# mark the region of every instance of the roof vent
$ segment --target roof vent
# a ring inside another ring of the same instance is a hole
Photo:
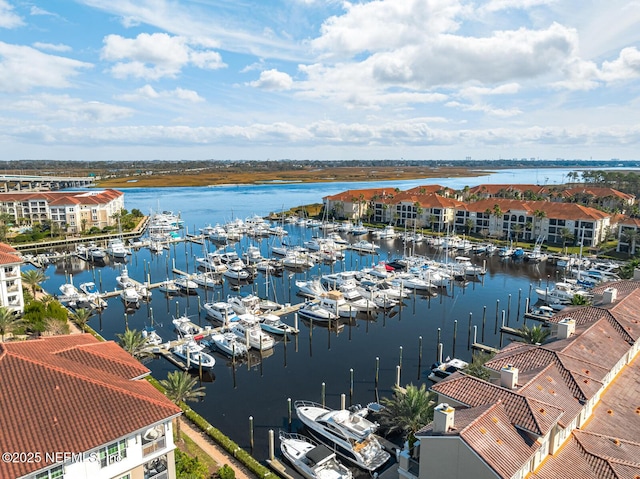
[[[613,287],[607,287],[603,292],[603,301],[602,299],[603,304],[611,304],[616,302],[617,298],[617,289]]]
[[[445,433],[454,428],[454,417],[455,409],[446,403],[440,403],[434,410],[433,431],[436,433]]]
[[[568,339],[571,335],[575,333],[575,320],[571,318],[565,318],[558,322],[558,326],[557,337],[559,339]]]
[[[518,384],[518,377],[519,369],[510,364],[500,369],[500,375],[501,380],[500,385],[505,388],[510,389],[515,389]]]

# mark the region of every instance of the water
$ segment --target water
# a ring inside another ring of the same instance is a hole
[[[401,365],[401,384],[425,382],[431,365],[436,359],[438,331],[444,346],[444,356],[455,356],[469,361],[469,321],[477,327],[477,341],[496,347],[501,344],[496,325],[504,312],[513,328],[521,327],[526,298],[536,301],[535,288],[559,277],[551,266],[505,261],[492,257],[487,259],[488,272],[481,281],[450,287],[436,297],[416,295],[409,296],[402,308],[345,323],[338,331],[299,321],[300,334],[286,343],[280,339],[274,349],[261,356],[252,355],[252,361],[234,363],[215,353],[217,363],[210,375],[205,375],[206,399],[191,406],[244,448],[250,451],[249,416],[254,418],[254,456],[260,460],[267,458],[267,433],[269,429],[288,429],[287,398],[321,401],[322,383],[326,390],[326,405],[339,408],[341,394],[345,394],[347,404],[367,403],[381,396],[390,396],[396,377],[396,366]],[[255,213],[262,215],[299,205],[322,201],[320,197],[349,189],[379,186],[383,184],[328,183],[200,188],[126,189],[126,209],[180,211],[189,231],[236,217],[244,218]],[[213,290],[199,290],[199,296],[166,297],[155,289],[151,301],[128,315],[119,298],[110,299],[108,309],[91,319],[90,325],[108,339],[113,339],[127,327],[141,330],[153,320],[164,341],[177,337],[170,319],[184,313],[204,326],[208,324],[201,303],[238,293],[226,283]],[[399,240],[385,242],[380,255],[376,257],[347,252],[345,260],[332,265],[318,265],[304,273],[286,273],[281,277],[267,279],[259,274],[254,284],[241,287],[242,292],[256,291],[263,296],[267,294],[281,302],[299,303],[294,282],[327,272],[362,268],[374,262],[403,254],[405,245]],[[193,273],[196,256],[203,256],[204,247],[193,243],[179,243],[158,257],[144,248],[126,259],[129,275],[141,282],[150,277],[153,283],[172,276],[172,267]],[[102,291],[114,290],[123,264],[111,263],[101,267],[91,267],[77,258],[49,266],[44,288],[53,295],[71,274],[75,285],[94,280]],[[384,183],[402,189],[423,184],[436,183],[455,188],[482,183],[525,183],[541,172],[521,170],[514,172],[500,171],[487,178],[441,178]],[[146,364],[156,378],[162,379],[175,368],[161,357]],[[289,225],[289,242],[301,242],[319,231]],[[235,247],[239,252],[250,244],[258,244],[264,255],[268,255],[272,239],[255,242],[246,238]],[[543,170],[549,182],[560,182],[570,170]],[[424,245],[416,249],[417,254],[442,255]],[[379,379],[377,392],[375,381],[375,366],[379,363]],[[283,318],[293,325],[293,316]],[[298,426],[294,413],[292,428]],[[352,373],[354,390],[350,396]],[[478,257],[473,261],[482,262],[486,258]],[[458,336],[454,345],[454,327]]]

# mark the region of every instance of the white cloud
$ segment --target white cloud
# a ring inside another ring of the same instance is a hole
[[[130,94],[119,95],[117,99],[125,101],[134,102],[142,100],[173,99],[185,100],[194,103],[204,102],[205,101],[196,91],[180,88],[179,87],[173,90],[158,91],[148,84],[138,89],[134,93]]]
[[[111,69],[112,74],[118,78],[132,77],[156,80],[165,77],[176,77],[182,69],[190,64],[202,69],[218,69],[226,66],[222,61],[219,53],[209,50],[196,51],[190,46],[187,38],[160,33],[149,34],[141,33],[134,39],[130,39],[117,35],[109,35],[105,38],[101,56],[104,60],[116,62]]]
[[[545,6],[557,3],[558,0],[491,0],[486,4],[479,7],[479,12],[495,12],[505,10],[527,10],[536,7]]]
[[[631,80],[640,78],[640,51],[634,47],[630,47],[622,50],[619,55],[618,58],[610,62],[607,61],[603,62],[601,69],[601,78],[605,81],[610,82],[624,80]]]
[[[59,52],[67,52],[73,50],[70,46],[63,44],[57,44],[38,42],[33,43],[33,47],[42,50],[47,50]]]
[[[81,70],[92,68],[91,64],[63,57],[47,54],[30,47],[14,45],[0,42],[0,91],[9,92],[24,92],[36,87],[65,88],[71,86],[70,78],[79,74]]]
[[[250,86],[266,90],[287,90],[291,89],[293,82],[291,76],[286,73],[273,69],[265,71],[262,71],[258,80],[249,83]]]
[[[13,6],[9,4],[6,0],[0,0],[0,28],[5,28],[10,29],[22,26],[25,24],[20,16],[13,12]]]
[[[52,123],[64,121],[75,123],[107,123],[123,119],[131,116],[133,111],[128,108],[95,101],[87,101],[65,95],[53,95],[43,94],[23,98],[10,104],[12,110],[31,114]]]

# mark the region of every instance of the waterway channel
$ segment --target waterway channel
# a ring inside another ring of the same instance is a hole
[[[470,360],[474,326],[478,341],[490,346],[500,347],[499,322],[504,311],[511,327],[522,326],[526,298],[536,301],[535,287],[561,278],[553,265],[511,261],[477,255],[473,261],[487,266],[487,274],[466,284],[454,283],[434,296],[413,294],[391,312],[353,319],[331,329],[299,321],[300,333],[286,342],[279,339],[274,349],[249,361],[233,363],[214,352],[217,362],[210,375],[205,375],[206,399],[191,406],[244,448],[250,450],[249,416],[253,417],[254,431],[253,453],[258,460],[266,460],[268,430],[296,428],[298,423],[289,424],[287,398],[320,402],[323,389],[327,406],[339,408],[341,394],[345,394],[347,404],[365,404],[382,396],[389,396],[396,381],[397,366],[401,365],[401,385],[426,383],[430,366],[436,359],[438,336],[444,347],[444,355]],[[164,341],[176,338],[171,317],[187,313],[196,323],[208,324],[202,304],[232,294],[253,291],[284,303],[297,303],[305,300],[296,295],[295,281],[331,272],[356,269],[402,255],[407,249],[401,239],[382,242],[380,254],[375,256],[347,252],[344,260],[331,264],[319,264],[303,272],[285,272],[279,277],[258,275],[254,282],[237,289],[225,283],[211,290],[198,289],[198,296],[166,296],[158,290],[153,291],[151,300],[134,311],[126,311],[119,297],[112,298],[104,312],[91,318],[90,325],[108,339],[113,339],[127,327],[140,330],[153,321]],[[360,183],[243,186],[208,188],[125,189],[126,209],[180,211],[188,231],[192,232],[209,224],[222,223],[234,217],[244,218],[255,213],[262,215],[297,205],[321,201],[322,196],[345,190],[373,186]],[[214,248],[211,243],[179,242],[158,255],[145,248],[135,251],[122,263],[108,261],[102,266],[92,265],[76,258],[62,261],[47,267],[44,288],[53,295],[72,276],[75,285],[93,280],[102,291],[113,291],[125,262],[131,277],[141,282],[157,282],[173,277],[172,268],[194,273],[195,258]],[[388,185],[404,189],[416,185],[436,183],[457,188],[484,182],[531,182],[532,172],[499,172],[498,177],[417,180]],[[269,255],[274,239],[244,238],[233,246],[240,254],[250,244],[258,245],[264,255]],[[320,232],[316,229],[287,225],[289,242],[296,244]],[[162,357],[146,363],[156,378],[161,379],[176,368]],[[535,174],[552,182],[560,182],[570,170],[536,170]],[[416,247],[416,254],[442,259],[443,251],[421,244]],[[294,322],[293,314],[282,318],[290,324]],[[345,234],[345,238],[352,242],[357,240]],[[376,387],[376,367],[380,368]]]

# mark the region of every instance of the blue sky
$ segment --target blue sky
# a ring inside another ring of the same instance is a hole
[[[472,2],[460,0],[380,0],[374,1],[292,0],[221,1],[215,0],[0,0],[0,160],[33,159],[88,160],[179,159],[445,159],[550,158],[639,159],[640,153],[640,0],[493,0]]]

